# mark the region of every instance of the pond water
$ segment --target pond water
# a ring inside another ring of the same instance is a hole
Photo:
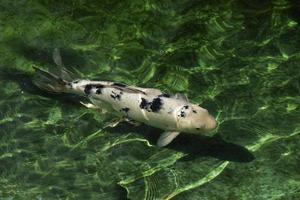
[[[0,0],[0,186],[0,199],[10,200],[21,199],[114,199],[234,200],[300,200],[300,81],[300,5],[298,1],[278,0],[257,1],[233,0],[204,0],[200,1],[174,0],[157,1],[153,0],[97,1],[80,0],[68,1],[38,0]],[[156,88],[170,94],[185,93],[190,101],[208,109],[217,118],[218,126],[210,137],[201,135],[181,134],[169,145],[160,149],[154,144],[163,131],[144,125],[137,126],[124,122],[113,128],[104,128],[105,124],[112,120],[111,116],[92,109],[87,109],[79,103],[80,98],[73,95],[55,95],[39,90],[32,82],[34,72],[33,65],[45,69],[53,68],[52,52],[56,48],[60,49],[64,65],[82,78],[115,81],[131,85]]]

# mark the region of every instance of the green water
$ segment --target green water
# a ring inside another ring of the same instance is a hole
[[[121,199],[230,200],[300,200],[300,70],[300,6],[298,1],[278,0],[269,1],[223,0],[204,0],[200,1],[176,0],[155,1],[151,0],[99,1],[77,0],[72,1],[34,0],[0,0],[0,179],[0,200],[31,199],[45,200],[50,199]],[[124,122],[115,128],[103,129],[104,124],[111,120],[110,116],[85,108],[78,103],[78,97],[46,94],[32,85],[33,65],[49,68],[53,67],[52,54],[54,48],[60,48],[65,66],[70,67],[83,78],[118,81],[131,85],[157,88],[170,93],[186,93],[191,102],[200,104],[217,117],[218,126],[213,137],[207,137],[182,134],[168,147],[161,149],[153,145],[162,131],[146,126],[134,126]]]

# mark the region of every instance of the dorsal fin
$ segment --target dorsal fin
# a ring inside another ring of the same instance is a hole
[[[175,96],[176,99],[182,100],[186,102],[188,102],[188,99],[186,95],[181,93],[176,93]]]
[[[112,87],[125,92],[130,93],[137,93],[146,94],[145,92],[133,86],[129,86],[122,83],[113,83],[110,85],[105,87]]]
[[[129,86],[125,88],[122,88],[123,91],[130,93],[136,93],[147,94],[143,91],[135,88],[133,88]]]

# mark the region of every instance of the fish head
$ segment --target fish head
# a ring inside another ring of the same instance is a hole
[[[182,108],[178,114],[178,124],[182,132],[193,133],[207,133],[211,131],[216,128],[217,124],[217,123],[214,117],[205,109],[197,105],[193,105],[185,106],[186,109]]]

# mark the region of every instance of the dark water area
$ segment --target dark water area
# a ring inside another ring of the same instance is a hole
[[[117,200],[121,199],[222,200],[300,200],[300,6],[300,2],[295,0],[248,1],[244,0],[140,1],[92,1],[84,0],[64,1],[42,0],[0,0],[0,199],[8,200],[25,199],[98,199]],[[124,122],[113,128],[104,128],[114,117],[94,109],[88,109],[80,104],[85,98],[74,95],[52,94],[41,90],[33,84],[34,66],[50,70],[56,67],[52,57],[54,49],[60,49],[64,65],[82,79],[107,80],[142,87],[156,88],[170,94],[185,93],[191,102],[201,105],[216,117],[218,125],[210,136],[181,133],[168,147],[160,148],[155,145],[162,130],[143,125],[136,125]]]

